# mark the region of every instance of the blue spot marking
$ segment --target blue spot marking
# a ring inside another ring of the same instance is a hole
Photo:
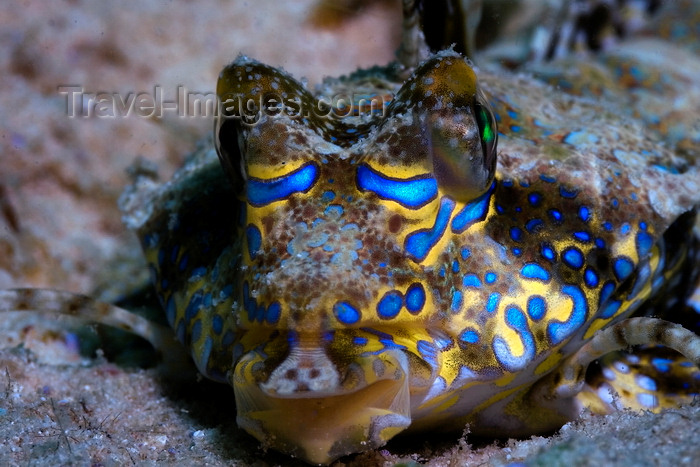
[[[541,180],[547,183],[552,183],[556,182],[556,178],[543,174],[541,174],[540,177]]]
[[[542,197],[543,196],[539,193],[535,192],[528,195],[528,201],[531,205],[536,207],[540,204]]]
[[[492,313],[496,310],[501,297],[500,293],[494,292],[495,293],[491,293],[487,301],[486,306],[486,310],[487,312]]]
[[[615,289],[615,283],[612,281],[608,281],[604,283],[604,284],[601,290],[599,301],[599,307],[611,297]]]
[[[197,319],[192,326],[191,335],[191,342],[198,342],[201,337],[202,327],[202,323],[201,319]]]
[[[438,193],[438,188],[436,180],[428,175],[420,176],[408,179],[395,179],[386,177],[375,171],[366,165],[360,165],[357,170],[357,185],[360,190],[373,192],[383,199],[394,201],[406,207],[413,208],[417,208],[426,204],[435,198]]]
[[[454,233],[460,233],[476,222],[485,219],[488,212],[488,208],[490,200],[495,188],[495,181],[491,186],[488,191],[478,197],[467,204],[457,213],[452,221],[451,227]]]
[[[399,312],[402,306],[403,301],[401,295],[398,291],[388,291],[382,298],[377,305],[377,313],[381,319],[390,319],[395,317]]]
[[[541,254],[543,257],[553,263],[556,259],[556,253],[551,244],[547,243],[542,243],[541,248]]]
[[[621,227],[620,229],[621,233],[625,235],[629,233],[631,229],[629,223],[624,223]]]
[[[510,118],[514,119],[518,119],[518,113],[511,109],[507,109],[507,114],[508,114]]]
[[[176,307],[175,300],[172,294],[168,299],[166,305],[166,318],[169,324],[172,326],[174,325],[176,314]]]
[[[254,225],[249,225],[246,229],[246,235],[248,250],[250,257],[253,258],[255,257],[261,246],[262,238],[260,230]]]
[[[295,193],[305,192],[311,188],[317,179],[318,171],[317,166],[311,162],[288,174],[277,178],[266,180],[249,177],[246,184],[247,190],[247,199],[250,204],[256,206],[264,206],[273,202],[284,199]]]
[[[215,314],[212,319],[212,330],[213,330],[215,334],[219,335],[222,333],[223,327],[223,319],[221,315]]]
[[[454,273],[458,273],[460,269],[459,262],[456,260],[454,260],[452,264],[452,272]]]
[[[467,287],[471,287],[480,288],[482,284],[481,283],[480,279],[474,274],[468,274],[463,277],[463,286]]]
[[[546,301],[543,296],[537,295],[533,295],[528,299],[527,306],[527,312],[531,319],[537,321],[541,319],[545,316],[547,308]]]
[[[324,211],[324,214],[329,217],[333,217],[338,218],[343,214],[344,210],[344,208],[340,205],[334,204],[326,207]]]
[[[485,275],[485,282],[489,284],[490,284],[494,283],[497,279],[498,275],[494,272],[487,272]]]
[[[602,319],[607,319],[613,317],[619,309],[622,303],[620,300],[612,300],[605,302],[598,312],[598,317]]]
[[[421,311],[425,303],[426,298],[424,289],[421,283],[413,283],[407,290],[405,297],[406,307],[409,312],[413,313],[417,313]]]
[[[435,362],[437,351],[434,345],[430,342],[423,340],[419,340],[416,344],[416,348],[423,358],[430,361]]]
[[[636,244],[638,256],[643,259],[649,253],[653,246],[654,240],[652,236],[646,232],[641,231],[636,234]]]
[[[541,280],[546,282],[550,280],[550,275],[543,267],[536,263],[529,263],[522,267],[521,272],[522,276],[528,279],[534,279]]]
[[[452,296],[451,305],[451,311],[456,313],[460,310],[463,302],[463,295],[461,291],[457,290],[455,290]]]
[[[467,328],[459,335],[459,339],[464,342],[470,344],[475,344],[479,342],[479,335],[475,329],[471,328]]]
[[[338,320],[339,321],[344,324],[355,324],[360,318],[360,312],[353,306],[347,302],[337,302],[333,307],[333,313]]]
[[[612,231],[613,229],[613,227],[611,223],[606,221],[602,224],[604,229],[607,231]]]
[[[528,232],[533,233],[540,227],[544,225],[544,222],[540,219],[536,218],[532,218],[534,219],[530,219],[526,224],[525,227]]]
[[[634,269],[634,264],[630,258],[624,256],[620,256],[614,259],[613,266],[613,270],[616,277],[618,281],[622,281],[629,277],[632,273]]]
[[[434,226],[429,230],[423,229],[410,234],[406,238],[404,247],[407,252],[418,262],[423,260],[431,249],[443,235],[448,223],[451,214],[455,206],[455,202],[447,197],[443,197],[440,204],[440,208],[437,214]]]
[[[589,232],[585,231],[578,231],[573,233],[573,237],[577,240],[584,243],[588,242],[591,240],[591,236]]]
[[[336,195],[335,192],[331,191],[325,191],[322,196],[322,201],[326,202],[330,202],[333,201]]]
[[[273,324],[277,323],[280,317],[281,313],[281,306],[279,302],[276,301],[271,304],[268,307],[265,315],[265,319],[268,323]]]
[[[604,240],[601,238],[596,238],[595,240],[595,244],[597,248],[601,249],[605,248],[606,244]]]
[[[584,282],[588,288],[596,288],[599,283],[599,279],[597,273],[591,267],[587,267],[584,272]]]
[[[569,190],[562,185],[559,190],[560,194],[563,198],[572,199],[576,198],[579,192],[577,189],[573,189]]]
[[[460,252],[461,258],[464,260],[466,260],[471,254],[469,249],[465,247],[463,247]]]
[[[516,247],[512,248],[512,253],[516,256],[520,256],[522,254],[522,250],[519,248]]]
[[[368,343],[368,339],[365,337],[357,337],[357,336],[353,338],[353,344],[360,346],[363,346],[367,344]]]
[[[522,229],[521,229],[517,227],[512,227],[510,230],[510,236],[512,240],[518,242],[522,241],[523,233]]]
[[[572,247],[567,247],[562,253],[562,261],[569,266],[574,269],[578,269],[582,267],[584,262],[584,257],[582,252],[578,248]]]
[[[184,253],[182,256],[178,265],[178,268],[181,272],[185,270],[187,266],[189,257],[187,253]]]
[[[203,294],[202,290],[198,290],[198,291],[194,293],[189,302],[185,310],[185,320],[189,322],[196,316],[200,308],[202,300]]]
[[[590,210],[587,206],[580,206],[578,214],[580,219],[585,223],[587,223],[590,219],[591,215]]]
[[[566,285],[561,288],[563,293],[570,296],[573,302],[573,308],[568,320],[564,322],[554,321],[548,325],[547,330],[549,338],[553,345],[557,345],[573,334],[585,323],[588,310],[588,304],[585,295],[579,286],[570,285]]]
[[[513,305],[506,310],[506,324],[517,332],[522,342],[524,349],[523,354],[519,356],[513,355],[506,340],[499,335],[495,336],[492,343],[494,354],[500,365],[508,371],[516,371],[525,367],[535,356],[535,344],[533,335],[529,330],[527,320],[523,312]]]
[[[563,216],[561,212],[559,210],[555,209],[549,209],[548,213],[552,219],[556,222],[560,222],[563,220]]]
[[[642,221],[640,222],[639,223],[639,228],[642,230],[646,231],[647,229],[647,223]]]

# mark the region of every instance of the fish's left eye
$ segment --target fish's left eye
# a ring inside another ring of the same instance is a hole
[[[488,168],[489,172],[493,173],[495,169],[498,134],[496,121],[493,113],[485,100],[486,99],[480,91],[475,95],[475,101],[473,105],[473,113],[478,126],[484,160],[484,166]]]

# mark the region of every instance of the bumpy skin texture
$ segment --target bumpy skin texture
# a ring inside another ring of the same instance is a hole
[[[670,402],[688,401],[697,390],[700,338],[665,321],[626,318],[653,312],[679,322],[682,289],[696,278],[695,238],[692,233],[700,190],[698,168],[692,157],[679,158],[698,144],[691,124],[683,136],[645,125],[646,108],[666,116],[669,109],[627,96],[625,87],[602,100],[574,97],[527,77],[487,66],[476,75],[465,59],[450,51],[435,55],[419,66],[402,86],[393,68],[371,70],[324,83],[327,96],[347,91],[385,101],[372,112],[357,106],[357,115],[319,116],[309,110],[318,100],[286,73],[241,56],[221,73],[218,94],[228,105],[228,117],[218,121],[215,137],[224,171],[211,148],[196,153],[172,180],[160,186],[144,176],[122,198],[128,224],[138,232],[168,319],[203,374],[234,386],[240,425],[266,444],[318,464],[381,445],[403,429],[458,428],[468,423],[473,434],[524,435],[555,429],[579,412],[583,403],[604,412],[616,405],[604,389],[619,382],[630,395],[622,403],[657,409]],[[673,355],[674,367],[646,357],[631,357],[656,368],[655,374],[625,384],[619,356],[610,357],[609,368],[583,382],[590,359],[638,343],[671,345],[683,351],[692,361]],[[581,70],[600,69],[607,60],[615,77],[615,56],[593,62],[579,61]],[[670,372],[682,382],[665,393],[659,379]],[[254,112],[280,102],[283,108]],[[251,100],[258,108],[239,106]],[[559,69],[571,75],[569,63]]]

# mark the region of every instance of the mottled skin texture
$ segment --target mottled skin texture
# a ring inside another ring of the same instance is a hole
[[[677,322],[681,284],[687,284],[695,267],[692,229],[699,192],[697,167],[660,142],[643,124],[606,102],[575,98],[524,76],[484,67],[477,82],[471,67],[458,55],[445,51],[422,64],[402,87],[392,68],[374,70],[325,84],[328,97],[340,90],[396,98],[370,115],[297,117],[316,103],[316,98],[285,73],[241,56],[221,73],[218,92],[231,117],[218,121],[215,137],[226,176],[209,150],[201,151],[168,183],[158,188],[146,179],[127,198],[130,221],[140,234],[168,318],[203,374],[234,386],[239,424],[265,444],[316,463],[380,445],[405,428],[459,428],[468,423],[472,432],[501,436],[525,435],[554,429],[577,414],[584,403],[603,413],[614,408],[604,377],[584,374],[590,360],[637,343],[671,345],[697,363],[700,345],[697,336],[660,320],[626,320],[630,315],[663,311],[665,318]],[[697,390],[697,367],[680,361],[672,370],[682,387],[660,396],[663,385],[643,380],[622,387],[624,405],[655,409],[670,402],[688,401]],[[498,124],[498,168],[494,171],[495,127],[487,107],[491,106]],[[254,111],[283,101],[287,107],[258,114]],[[259,107],[240,107],[250,99]],[[665,377],[658,364],[654,378]]]
[[[487,63],[476,73],[465,59],[450,51],[434,55],[415,69],[379,68],[324,83],[324,96],[352,93],[355,99],[376,97],[374,111],[366,106],[347,116],[343,106],[334,107],[335,116],[306,114],[320,99],[283,72],[241,56],[222,72],[217,90],[228,111],[217,123],[214,148],[201,149],[168,183],[159,185],[143,172],[122,199],[127,224],[139,234],[168,320],[204,375],[234,386],[238,424],[269,446],[318,464],[381,445],[404,429],[461,429],[469,423],[471,432],[499,436],[527,435],[556,429],[586,406],[605,413],[620,405],[656,409],[691,400],[697,389],[700,340],[696,334],[697,316],[684,299],[697,281],[697,241],[692,232],[700,191],[696,153],[698,132],[689,110],[698,107],[698,91],[690,84],[698,60],[677,71],[668,61],[635,57],[633,44],[615,54],[531,66],[532,73],[580,97],[575,97],[522,74],[512,74]],[[162,341],[162,331],[99,307],[97,319],[123,325],[155,341]],[[3,308],[35,309],[43,297],[28,293],[0,297]],[[652,347],[626,357],[612,352],[637,344],[670,346],[685,355]],[[87,315],[85,301],[67,301],[63,313]],[[585,373],[591,361],[604,356],[599,366]],[[622,395],[613,401],[609,386]]]

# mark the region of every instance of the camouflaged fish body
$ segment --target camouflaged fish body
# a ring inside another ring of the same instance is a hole
[[[168,319],[203,374],[234,386],[239,425],[268,445],[318,464],[378,446],[405,429],[470,427],[471,432],[502,436],[523,435],[554,429],[577,415],[583,403],[609,411],[606,395],[584,385],[587,363],[608,352],[639,343],[671,345],[696,362],[700,357],[698,337],[658,319],[626,319],[687,273],[700,180],[697,167],[679,158],[635,118],[620,114],[613,105],[564,94],[525,75],[483,70],[478,79],[466,59],[448,50],[420,65],[403,85],[391,66],[326,83],[327,98],[312,94],[285,73],[241,56],[222,72],[217,90],[229,113],[218,121],[215,136],[224,172],[213,149],[202,149],[168,182],[161,186],[142,176],[123,199],[128,224],[138,232]],[[355,95],[332,109],[333,116],[305,111],[341,92]],[[697,379],[697,369],[685,366],[685,380]]]

